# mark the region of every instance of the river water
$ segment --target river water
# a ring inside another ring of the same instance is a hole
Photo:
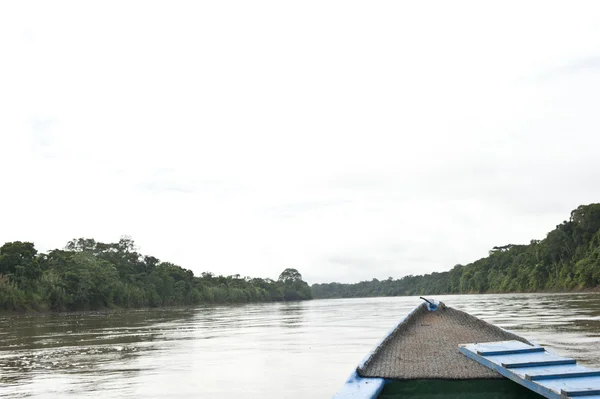
[[[0,397],[57,398],[293,398],[328,398],[339,388],[356,365],[395,324],[404,315],[421,302],[417,297],[395,297],[305,301],[301,302],[202,307],[190,309],[145,310],[110,313],[76,313],[0,317]],[[506,294],[486,295],[439,296],[447,305],[463,310],[548,347],[559,354],[575,357],[584,365],[600,368],[600,294]]]

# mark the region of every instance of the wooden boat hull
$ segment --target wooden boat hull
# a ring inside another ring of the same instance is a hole
[[[467,314],[448,307],[436,301],[431,301],[418,306],[397,324],[394,328],[358,366],[341,389],[333,399],[418,398],[426,399],[441,398],[484,398],[488,399],[503,398],[538,398],[542,397],[504,378],[499,374],[466,358],[458,350],[458,344],[468,342],[488,342],[511,339],[529,343],[525,339]]]

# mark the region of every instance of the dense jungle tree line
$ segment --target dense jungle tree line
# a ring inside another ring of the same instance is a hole
[[[570,219],[557,226],[542,240],[533,240],[527,245],[515,245],[511,244],[493,248],[486,257],[466,265],[457,265],[449,271],[415,276],[411,275],[395,280],[391,278],[381,281],[375,279],[354,284],[342,284],[338,283],[316,284],[312,285],[313,295],[317,298],[362,297],[441,294],[507,292],[558,291],[590,289],[600,287],[600,204],[581,205],[571,213]]]
[[[192,271],[168,262],[164,262],[152,256],[145,256],[137,252],[134,242],[130,238],[124,237],[116,243],[104,243],[82,238],[70,241],[63,250],[57,249],[44,253],[39,253],[31,242],[10,242],[0,246],[0,310],[18,311],[29,310],[51,310],[56,311],[169,306],[208,303],[239,303],[265,301],[286,301],[312,298],[311,289],[296,269],[285,269],[276,281],[269,279],[234,276],[216,276],[208,271],[196,277]]]

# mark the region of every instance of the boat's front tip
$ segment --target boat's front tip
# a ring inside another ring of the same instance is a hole
[[[424,301],[425,301],[427,308],[429,311],[436,311],[438,308],[440,304],[441,303],[437,300],[433,299],[428,299],[424,297],[419,297]]]

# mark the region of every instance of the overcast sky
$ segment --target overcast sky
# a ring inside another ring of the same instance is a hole
[[[91,237],[108,243],[130,234],[142,252],[193,270],[276,278],[285,267],[296,267],[309,283],[334,281],[349,282],[449,270],[456,263],[468,263],[484,256],[492,246],[541,239],[579,205],[600,201],[600,5],[596,2],[500,2],[338,1],[102,1],[46,2],[2,1],[0,14],[0,241],[32,240],[41,252],[62,246],[73,237]]]

